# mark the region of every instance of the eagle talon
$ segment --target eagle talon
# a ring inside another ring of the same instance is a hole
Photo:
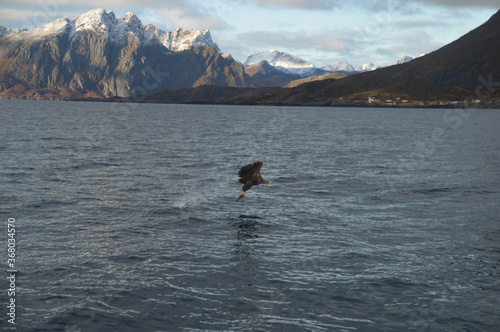
[[[243,192],[244,193],[241,193],[238,199],[238,200],[242,198],[245,198],[246,196],[247,195]]]

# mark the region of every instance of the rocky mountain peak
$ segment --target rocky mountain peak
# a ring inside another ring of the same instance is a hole
[[[99,31],[109,33],[114,25],[116,24],[117,20],[113,11],[107,11],[101,8],[99,9],[95,9],[83,14],[76,17],[74,21],[76,31],[82,31],[86,30]]]
[[[179,28],[174,31],[166,33],[164,39],[167,42],[168,48],[174,51],[182,51],[188,49],[192,47],[203,46],[213,46],[220,54],[220,50],[217,44],[213,42],[211,35],[209,30],[187,30]]]
[[[118,42],[124,42],[129,34],[131,34],[135,37],[142,43],[145,39],[147,34],[143,25],[140,19],[132,12],[127,12],[124,16],[117,20],[115,24],[112,28],[110,35],[113,41]]]
[[[139,18],[132,12],[127,12],[122,18],[123,21],[129,22],[133,22],[135,24],[142,24]]]

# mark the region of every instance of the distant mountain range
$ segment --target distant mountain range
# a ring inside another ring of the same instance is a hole
[[[287,53],[274,50],[265,51],[250,55],[243,64],[246,67],[257,64],[263,61],[265,61],[269,64],[277,69],[286,73],[295,74],[302,76],[311,76],[314,70],[314,65],[304,60]]]
[[[317,75],[321,75],[327,72],[340,72],[346,74],[352,74],[379,69],[382,67],[374,65],[372,62],[367,63],[356,69],[348,63],[339,61],[332,65],[327,65],[317,69],[313,64],[302,59],[294,56],[288,53],[275,50],[270,50],[268,51],[264,51],[250,55],[243,64],[246,67],[258,64],[265,60],[267,62],[272,66],[285,73],[293,74],[301,76],[302,78]],[[405,55],[393,64],[399,64],[411,61],[413,58]]]
[[[264,104],[328,104],[339,98],[356,98],[369,96],[397,94],[407,98],[434,99],[442,96],[461,97],[473,93],[479,76],[498,75],[500,22],[499,12],[483,25],[456,41],[432,53],[415,58],[403,56],[391,66],[381,68],[370,62],[356,69],[348,63],[339,62],[319,68],[304,60],[287,53],[271,50],[250,55],[243,64],[222,53],[208,31],[188,30],[163,31],[152,25],[144,26],[136,15],[128,13],[118,19],[112,11],[96,9],[72,19],[62,18],[35,29],[8,29],[0,26],[0,98],[53,99],[103,99],[141,96],[141,100],[172,102],[206,102]]]

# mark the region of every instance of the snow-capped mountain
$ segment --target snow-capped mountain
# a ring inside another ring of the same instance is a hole
[[[327,71],[333,72],[337,72],[341,71],[346,72],[351,72],[355,71],[354,67],[347,63],[342,61],[338,61],[332,65],[330,64],[323,67],[321,68]]]
[[[364,64],[356,69],[350,65],[344,62],[339,61],[332,65],[327,65],[321,68],[327,71],[334,72],[347,72],[354,73],[371,71],[382,68],[381,66],[378,66],[371,62]],[[397,65],[409,62],[413,60],[414,58],[408,55],[404,55],[395,62],[394,61],[393,65]]]
[[[243,64],[246,67],[260,63],[263,61],[267,61],[270,65],[283,72],[289,74],[296,74],[305,77],[316,75],[321,75],[327,72],[338,72],[355,73],[375,70],[381,68],[375,65],[371,62],[367,63],[356,69],[346,62],[339,61],[332,65],[327,65],[321,68],[317,68],[311,63],[305,60],[285,52],[281,52],[276,50],[270,50],[257,53],[250,55]]]
[[[331,72],[341,72],[349,74],[351,73],[353,74],[362,72],[371,71],[381,68],[380,66],[377,66],[371,62],[364,64],[358,68],[356,69],[351,65],[345,62],[339,61],[332,65],[330,65],[330,64],[323,67],[322,68],[323,70]]]
[[[72,35],[77,32],[82,31],[91,30],[89,31],[100,32],[112,35],[116,33],[118,36],[123,31],[114,31],[117,24],[117,20],[115,16],[114,12],[110,11],[106,12],[103,8],[100,9],[95,9],[83,14],[76,17],[72,22],[67,19],[68,24],[72,24]],[[130,17],[129,12],[125,15]]]
[[[402,57],[395,62],[394,61],[393,65],[397,65],[406,63],[412,61],[414,58],[410,56],[406,55],[403,55]]]
[[[102,97],[144,95],[160,90],[187,88],[200,85],[214,85],[246,86],[248,78],[245,74],[243,66],[230,57],[223,57],[207,30],[202,31],[178,29],[172,32],[165,32],[150,25],[145,27],[134,13],[128,13],[118,19],[112,11],[97,9],[78,16],[74,19],[61,18],[39,27],[24,31],[2,29],[0,56],[0,95],[27,98]]]
[[[213,41],[209,30],[186,30],[179,28],[174,31],[163,31],[150,24],[145,27],[147,32],[157,37],[162,44],[169,49],[176,52],[183,51],[198,46],[202,47],[213,46],[220,54],[221,52],[217,44]]]
[[[46,36],[68,33],[71,39],[77,32],[91,31],[108,37],[112,43],[119,44],[125,43],[130,35],[138,40],[141,44],[161,44],[170,50],[175,52],[182,51],[195,47],[205,47],[212,46],[220,53],[218,45],[214,43],[208,30],[199,31],[178,29],[174,31],[163,31],[150,24],[143,26],[142,22],[134,13],[130,12],[126,13],[123,17],[117,19],[113,11],[107,11],[101,8],[93,10],[78,16],[73,21],[66,18],[61,18],[51,22],[43,26],[28,30],[24,29],[6,29],[3,35],[9,35],[16,36],[21,39],[29,36],[38,38]],[[4,30],[0,28],[0,36]]]
[[[364,64],[360,67],[356,69],[356,71],[361,72],[372,71],[381,68],[380,66],[377,66],[371,62]]]
[[[243,65],[247,67],[254,64],[257,64],[263,61],[267,61],[271,65],[280,70],[286,73],[302,75],[311,75],[316,69],[314,65],[300,58],[294,56],[288,53],[282,52],[275,50],[270,50],[253,54],[249,56],[246,60]]]

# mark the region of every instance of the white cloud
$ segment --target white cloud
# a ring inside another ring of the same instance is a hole
[[[0,7],[0,25],[8,27],[16,28],[17,27],[23,27],[26,25],[19,25],[19,22],[21,22],[29,17],[32,17],[38,13],[35,11],[30,11],[22,12],[18,10],[14,9],[1,9]]]
[[[329,0],[255,0],[256,3],[261,6],[268,6],[289,8],[308,9],[333,9],[339,1]]]
[[[426,19],[419,19],[417,20],[403,20],[394,22],[394,26],[405,29],[420,28],[427,28],[432,27],[430,28],[441,27],[448,27],[450,24],[447,22],[440,20],[434,19],[436,20]]]
[[[190,29],[221,29],[227,27],[227,23],[223,20],[216,16],[212,16],[204,15],[201,12],[197,13],[187,12],[182,9],[166,9],[162,10],[159,10],[157,15],[162,17],[166,19],[169,23],[171,29],[181,28]]]
[[[304,33],[300,34],[291,34],[286,31],[281,32],[263,31],[256,31],[248,33],[242,33],[237,36],[239,40],[245,40],[246,43],[253,46],[254,48],[273,49],[306,50],[315,49],[319,51],[334,51],[338,52],[343,51],[347,48],[346,42],[337,38],[330,34],[308,34]]]

